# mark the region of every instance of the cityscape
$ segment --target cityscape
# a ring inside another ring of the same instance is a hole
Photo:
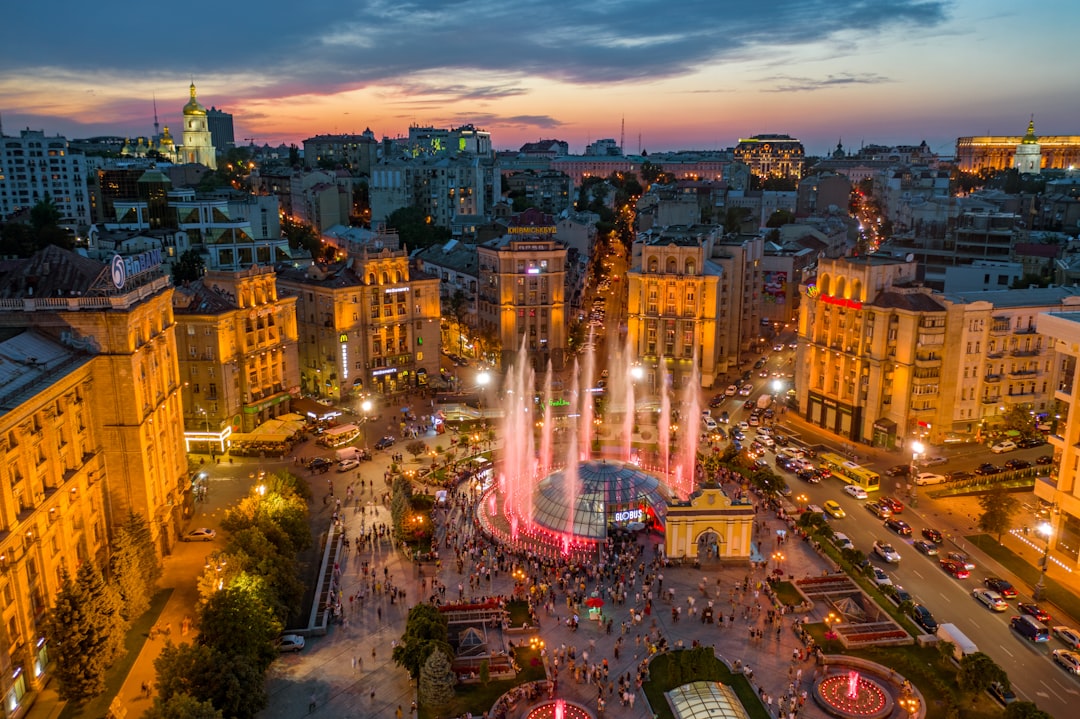
[[[150,51],[144,36],[81,62],[67,47],[45,57],[29,29],[0,55],[0,273],[0,628],[0,702],[4,717],[274,718],[565,719],[1068,717],[1080,683],[1080,139],[1066,61],[1030,65],[988,50],[1038,28],[1063,43],[1071,6],[1024,14],[1000,2],[902,0],[885,6],[778,0],[759,8],[533,4],[446,9],[372,4],[329,25],[304,13],[287,29],[273,4],[245,27],[314,49],[289,63],[261,48],[219,47],[184,74],[132,75],[130,53]],[[37,16],[22,6],[11,11],[17,28]],[[169,42],[160,59],[180,67]]]

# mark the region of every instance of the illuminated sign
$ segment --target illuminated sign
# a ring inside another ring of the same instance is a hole
[[[552,407],[556,407],[569,406],[570,402],[565,399],[558,398],[550,400],[548,406]]]
[[[807,286],[806,293],[807,297],[811,299],[816,299],[820,295],[820,291],[818,287],[814,284]]]
[[[349,338],[347,333],[345,332],[344,332],[339,335],[339,342],[343,344],[348,342]]]
[[[348,379],[349,373],[348,346],[347,341],[342,341],[340,346],[341,350],[342,370],[342,377],[343,381]],[[347,340],[347,334],[343,334],[344,340]]]
[[[118,254],[113,255],[109,263],[110,274],[112,282],[117,289],[122,289],[128,279],[156,268],[162,264],[162,253],[160,249],[154,249],[127,257],[122,257]]]
[[[382,369],[371,372],[373,376],[380,376],[389,374],[393,374],[397,372],[397,368],[390,368],[386,369]]]
[[[862,305],[861,301],[834,297],[826,295],[820,295],[819,300],[827,304],[854,309],[862,309]]]
[[[613,521],[620,522],[627,521],[625,522],[639,521],[643,518],[644,512],[640,509],[635,509],[623,511],[615,512]]]
[[[398,287],[394,288],[388,288],[383,291],[386,293],[397,293],[408,292],[410,288],[408,287]]]
[[[525,234],[529,235],[550,234],[557,234],[557,228],[554,226],[512,226],[508,228],[509,234]]]
[[[537,275],[541,273],[541,272],[540,268],[528,268],[527,270],[527,274],[532,275]]]

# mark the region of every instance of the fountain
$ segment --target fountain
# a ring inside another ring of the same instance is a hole
[[[583,707],[575,703],[570,703],[563,699],[543,702],[534,707],[525,715],[527,719],[593,719],[592,714]]]
[[[851,668],[845,673],[837,673],[826,677],[814,687],[814,699],[828,714],[845,719],[879,719],[892,713],[894,703],[890,695],[878,682],[863,675]]]

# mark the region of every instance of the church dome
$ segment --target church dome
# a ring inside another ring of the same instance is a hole
[[[1026,134],[1021,141],[1021,144],[1038,144],[1038,139],[1035,133],[1033,117],[1029,123]]]
[[[183,113],[185,116],[196,115],[206,115],[206,109],[197,102],[196,95],[196,88],[193,82],[190,86],[190,99],[183,109]]]

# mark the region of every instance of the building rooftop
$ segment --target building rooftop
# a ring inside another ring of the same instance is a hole
[[[1080,287],[1072,286],[1054,286],[1056,287],[994,290],[947,292],[941,294],[944,298],[954,303],[989,302],[995,307],[1005,308],[1016,307],[1042,307],[1060,305],[1066,297],[1080,296]]]
[[[32,330],[25,330],[0,342],[0,412],[11,411],[31,397],[92,359],[92,355],[74,350]]]
[[[452,240],[444,244],[431,246],[413,253],[413,259],[422,262],[429,262],[433,264],[462,274],[474,276],[478,276],[478,255],[476,246],[462,243],[456,240]]]
[[[906,310],[920,312],[944,312],[946,308],[942,305],[930,294],[923,292],[900,292],[887,290],[878,294],[868,305],[878,307]]]

